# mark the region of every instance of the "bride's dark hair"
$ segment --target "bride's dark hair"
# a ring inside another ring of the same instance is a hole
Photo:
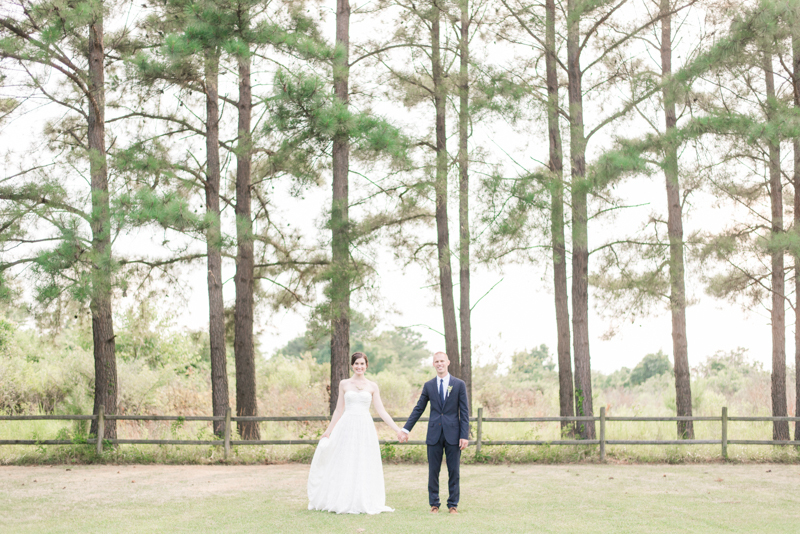
[[[355,363],[357,359],[362,358],[364,359],[368,368],[369,364],[368,358],[366,354],[362,352],[356,352],[352,354],[351,359],[351,367]]]

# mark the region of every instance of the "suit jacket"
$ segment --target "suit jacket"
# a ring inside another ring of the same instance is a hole
[[[450,380],[451,392],[447,394],[443,407],[439,396],[436,377],[424,384],[420,398],[404,426],[406,430],[410,431],[421,416],[430,401],[431,406],[426,441],[427,445],[436,445],[443,433],[446,443],[457,446],[459,439],[469,439],[469,407],[465,383],[461,380],[451,375]]]

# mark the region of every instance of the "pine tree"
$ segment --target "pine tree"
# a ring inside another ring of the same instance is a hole
[[[792,80],[793,90],[793,102],[795,111],[800,113],[800,9],[795,9],[789,18],[789,22],[793,30],[791,34],[792,66],[790,75]],[[800,325],[800,285],[800,250],[794,252],[795,312],[795,393],[796,400],[795,417],[800,411]],[[800,235],[800,137],[795,137],[793,141],[794,165],[793,172],[794,204],[794,214],[793,227],[796,234]],[[800,441],[800,420],[795,425],[794,441]]]
[[[459,185],[459,285],[460,298],[459,311],[461,343],[460,348],[460,376],[465,382],[468,399],[472,400],[472,361],[470,283],[470,242],[471,238],[469,210],[470,177],[469,170],[470,91],[469,69],[470,55],[470,28],[472,21],[469,0],[460,0],[459,23],[459,71],[458,90],[459,96],[458,119],[459,147],[458,155]]]
[[[332,155],[333,161],[332,200],[330,224],[332,235],[332,243],[330,295],[331,325],[331,378],[330,413],[334,411],[338,400],[339,382],[349,377],[350,337],[350,301],[352,278],[350,255],[351,242],[349,212],[349,172],[350,140],[349,133],[345,130],[334,133]],[[350,0],[337,0],[336,19],[336,42],[337,52],[333,60],[333,78],[334,94],[346,112],[349,105]]]
[[[677,415],[681,417],[692,417],[692,402],[686,326],[686,296],[685,281],[682,204],[681,200],[678,161],[678,145],[672,144],[666,147],[665,153],[664,172],[666,180],[668,215],[670,298],[670,309],[672,321],[673,354],[674,362]],[[672,15],[673,7],[670,0],[660,0],[661,32],[661,77],[668,78],[672,73]],[[676,127],[677,119],[673,95],[666,87],[662,92],[666,131],[668,137]],[[694,439],[693,421],[677,421],[678,436],[682,438]]]
[[[17,217],[40,217],[53,223],[54,239],[58,245],[26,259],[46,283],[39,288],[39,300],[50,301],[67,289],[80,300],[88,301],[91,314],[95,377],[94,414],[102,406],[107,414],[117,414],[117,380],[113,316],[114,276],[117,264],[112,252],[112,240],[118,228],[112,216],[106,144],[106,74],[107,56],[104,26],[105,13],[111,6],[109,2],[79,1],[64,10],[59,2],[44,1],[32,3],[20,1],[9,5],[5,15],[0,18],[0,58],[18,62],[29,75],[31,84],[46,98],[64,107],[70,115],[69,121],[52,129],[55,137],[66,134],[65,151],[89,169],[89,191],[83,192],[91,200],[88,206],[70,194],[68,185],[53,175],[33,176],[33,179],[1,187],[0,199],[15,203],[19,210]],[[41,67],[46,75],[52,73],[61,76],[71,92],[62,99],[48,90],[43,76],[36,73]],[[105,438],[116,439],[116,421],[110,419],[105,425]],[[90,432],[97,433],[97,421],[93,420]]]
[[[430,49],[432,96],[435,113],[435,153],[436,157],[434,182],[435,198],[435,217],[437,232],[437,253],[439,277],[439,285],[444,327],[445,348],[450,364],[449,370],[455,377],[461,377],[460,356],[453,290],[448,209],[448,185],[449,157],[447,147],[446,108],[448,93],[445,77],[445,66],[442,56],[442,29],[443,7],[440,0],[432,0],[428,14],[430,30]]]
[[[510,43],[519,44],[521,35],[531,39],[532,48],[539,54],[530,60],[530,65],[537,65],[544,59],[544,76],[532,68],[533,73],[525,78],[522,70],[512,75],[526,80],[508,93],[513,101],[515,92],[524,92],[536,109],[543,109],[547,122],[548,154],[546,171],[525,171],[511,190],[504,193],[517,199],[515,207],[509,211],[506,218],[498,219],[496,214],[489,217],[496,221],[502,221],[497,226],[499,233],[491,238],[499,244],[513,235],[514,247],[522,250],[546,247],[553,270],[553,289],[555,306],[559,381],[559,412],[562,417],[574,417],[574,388],[571,357],[566,238],[565,234],[564,203],[565,186],[563,174],[563,150],[560,120],[568,114],[562,105],[558,70],[564,65],[558,56],[559,44],[556,38],[558,13],[555,2],[547,0],[543,6],[504,1],[503,5],[514,18],[502,30],[501,36]],[[527,225],[543,213],[548,216],[547,228]],[[549,232],[549,246],[545,245],[533,235]],[[574,429],[574,423],[562,422],[562,432],[571,433]],[[549,205],[542,204],[544,199],[549,199]],[[493,194],[500,192],[492,186]]]
[[[142,112],[140,117],[168,121],[203,136],[206,149],[205,170],[200,174],[178,165],[179,172],[191,174],[206,196],[205,244],[207,249],[210,322],[209,328],[212,339],[212,394],[215,415],[223,415],[228,404],[228,394],[225,351],[225,311],[222,296],[222,249],[232,244],[222,228],[223,203],[234,207],[235,223],[236,272],[234,279],[236,296],[233,312],[233,343],[236,372],[236,415],[257,416],[254,330],[255,296],[258,280],[265,279],[280,289],[271,296],[273,307],[290,306],[301,298],[297,291],[277,281],[277,277],[288,272],[293,280],[290,285],[305,285],[302,292],[309,293],[313,272],[324,262],[299,246],[296,234],[289,236],[269,218],[267,182],[279,176],[293,175],[305,184],[308,162],[301,153],[276,146],[258,146],[257,143],[280,145],[280,140],[255,135],[251,112],[267,95],[253,95],[251,78],[252,58],[265,50],[290,57],[317,60],[327,57],[329,51],[319,38],[315,25],[297,11],[273,14],[262,0],[238,0],[230,2],[177,2],[165,5],[165,10],[151,21],[151,27],[169,32],[160,42],[161,57],[138,56],[136,63],[143,80],[151,82],[161,80],[191,93],[199,92],[205,96],[206,116],[205,127],[188,127],[189,119]],[[221,148],[236,156],[236,199],[222,198]],[[234,140],[221,139],[219,101],[234,104],[238,112]],[[220,68],[226,68],[230,63],[234,64],[239,88],[238,101],[218,94]],[[239,421],[238,430],[243,439],[259,439],[258,423],[251,421]],[[254,224],[259,218],[266,221],[261,232],[253,232]],[[259,177],[258,184],[253,181],[254,156]],[[260,207],[254,215],[252,207],[254,194]]]
[[[408,143],[391,124],[367,111],[355,112],[350,110],[349,74],[351,66],[361,59],[371,56],[370,52],[354,60],[349,60],[349,3],[341,0],[337,8],[337,41],[334,50],[317,50],[314,54],[320,62],[325,61],[332,69],[332,78],[323,78],[302,67],[296,71],[278,70],[274,84],[278,92],[269,102],[270,119],[264,127],[268,134],[280,134],[282,139],[272,158],[287,163],[291,172],[309,182],[319,182],[323,175],[314,161],[323,156],[332,155],[332,202],[327,226],[332,232],[331,256],[327,259],[319,258],[307,262],[326,266],[315,280],[325,282],[325,303],[317,307],[313,320],[327,325],[317,330],[320,338],[331,334],[331,372],[330,411],[334,411],[338,398],[338,383],[349,377],[351,297],[355,289],[365,286],[372,267],[355,257],[358,248],[364,247],[385,228],[401,225],[420,216],[419,212],[413,205],[403,206],[395,213],[379,212],[358,221],[352,221],[349,214],[351,165],[355,162],[376,166],[384,160],[393,169],[405,164]],[[392,196],[390,191],[380,188],[378,194]],[[323,89],[333,82],[334,92]]]
[[[782,185],[780,163],[781,141],[798,135],[800,123],[775,91],[772,56],[775,45],[785,40],[783,26],[790,11],[784,2],[764,2],[737,15],[729,33],[664,82],[664,94],[687,93],[688,83],[705,75],[713,79],[713,88],[726,87],[716,98],[705,95],[698,106],[706,114],[697,116],[680,127],[668,128],[665,134],[623,144],[623,149],[603,156],[597,166],[595,180],[604,181],[622,169],[637,172],[642,170],[641,153],[649,151],[666,152],[683,143],[712,136],[727,143],[727,154],[712,154],[709,168],[729,164],[735,170],[750,160],[756,177],[761,170],[769,177],[762,182],[750,183],[751,175],[726,179],[716,179],[708,173],[716,193],[748,208],[748,213],[756,213],[764,196],[769,197],[771,216],[761,216],[771,222],[769,235],[762,235],[762,223],[739,219],[719,235],[709,236],[702,258],[718,258],[728,269],[709,278],[709,292],[714,295],[733,299],[744,298],[747,306],[760,305],[769,293],[771,303],[773,359],[772,395],[774,416],[783,416],[786,412],[785,373],[785,296],[783,260],[789,241],[783,225]],[[776,421],[773,427],[775,439],[788,439],[788,425]],[[770,255],[770,266],[767,270],[760,257]],[[751,101],[760,102],[759,109],[752,109]],[[762,281],[768,277],[772,280],[769,287]],[[655,284],[650,283],[650,291],[656,293]],[[665,169],[670,167],[668,158]]]
[[[589,141],[604,128],[630,113],[638,103],[649,97],[653,92],[629,95],[620,107],[607,114],[587,133],[585,129],[584,104],[584,77],[594,72],[602,82],[594,79],[594,87],[612,83],[619,78],[620,71],[627,63],[618,55],[630,42],[659,20],[658,14],[628,23],[622,23],[614,19],[624,1],[595,2],[583,0],[568,0],[566,14],[566,37],[568,90],[571,176],[570,202],[571,206],[572,270],[572,323],[576,416],[589,416],[593,414],[593,402],[589,337],[589,261],[590,253],[588,233],[590,195],[599,193],[606,184],[587,178],[586,154]],[[599,41],[596,56],[586,66],[582,66],[582,58],[592,39]],[[594,422],[581,425],[583,438],[593,439],[595,435]],[[604,71],[601,66],[603,62],[617,65]],[[589,27],[584,29],[583,22]]]
[[[225,12],[224,6],[202,0],[174,0],[165,4],[162,11],[150,20],[149,25],[154,34],[165,35],[160,44],[163,56],[152,58],[142,55],[137,58],[141,78],[149,82],[163,80],[181,87],[194,89],[204,96],[205,112],[204,128],[200,130],[204,138],[206,160],[201,180],[205,198],[205,233],[207,285],[209,304],[209,332],[212,396],[212,411],[215,416],[224,416],[229,404],[222,271],[222,253],[223,239],[220,198],[221,178],[220,148],[219,82],[220,62],[223,48],[230,39],[230,14]],[[223,421],[214,421],[214,431],[218,436],[223,432]],[[248,413],[239,413],[237,405],[237,415],[255,415]],[[245,435],[240,424],[240,434]]]
[[[235,207],[237,252],[236,256],[234,324],[234,355],[236,363],[237,402],[237,414],[257,415],[258,411],[256,392],[255,367],[254,318],[255,265],[251,200],[252,176],[252,93],[250,45],[246,41],[251,28],[252,1],[246,0],[236,3],[235,35],[240,39],[235,56],[239,80],[237,144],[235,152],[237,161],[236,176],[236,200]],[[243,421],[239,428],[244,439],[260,439],[258,423]]]
[[[545,42],[547,90],[548,99],[547,106],[549,149],[548,167],[551,174],[550,186],[551,204],[551,229],[555,306],[557,330],[557,346],[559,377],[559,394],[560,416],[565,417],[575,416],[573,391],[574,387],[571,359],[568,293],[567,288],[567,261],[564,216],[563,154],[560,121],[560,106],[556,41],[556,9],[554,0],[546,0],[546,35]],[[562,431],[574,429],[573,424],[562,422]]]
[[[771,307],[772,353],[772,416],[787,416],[786,388],[785,307],[786,301],[784,263],[785,247],[772,245],[770,249],[771,263]],[[771,241],[782,242],[781,236],[784,232],[783,217],[783,186],[781,172],[780,138],[768,138],[766,142],[768,151],[769,194],[771,207]],[[766,90],[765,119],[770,122],[775,120],[776,97],[773,66],[773,55],[771,51],[764,51],[762,56]],[[787,421],[775,421],[773,425],[773,440],[789,440],[789,426]]]

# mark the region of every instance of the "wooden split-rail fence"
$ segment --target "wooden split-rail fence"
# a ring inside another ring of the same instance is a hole
[[[722,407],[721,416],[682,416],[664,417],[630,416],[606,416],[606,407],[601,407],[599,417],[589,416],[557,417],[483,417],[483,407],[477,410],[475,439],[469,442],[475,446],[476,455],[481,455],[481,447],[501,445],[530,446],[540,445],[577,446],[598,445],[600,461],[605,461],[606,445],[720,445],[722,458],[728,458],[728,445],[800,445],[800,441],[752,440],[728,439],[728,422],[773,422],[777,421],[798,422],[800,417],[738,416],[729,416],[726,407]],[[131,444],[162,445],[207,445],[224,447],[224,458],[229,458],[231,446],[250,445],[316,445],[319,439],[271,440],[231,440],[231,423],[241,421],[264,422],[290,422],[329,421],[329,416],[232,416],[230,407],[225,416],[169,416],[147,415],[105,415],[102,405],[97,415],[32,415],[0,416],[0,421],[31,420],[98,420],[98,438],[87,439],[85,444],[94,445],[98,454],[102,453],[104,445]],[[108,439],[104,438],[104,425],[109,420],[162,421],[207,421],[224,421],[224,439],[206,440]],[[722,425],[720,439],[627,440],[607,439],[606,424],[610,422],[674,422],[678,421],[718,422]],[[564,422],[583,423],[592,421],[599,424],[597,431],[598,439],[524,440],[483,440],[483,423]],[[72,440],[18,440],[0,439],[0,445],[76,445]],[[425,445],[424,441],[410,440],[403,444],[390,440],[381,440],[381,442],[402,445]],[[424,422],[430,419],[422,417],[419,421]],[[404,418],[396,418],[398,422],[407,420]],[[378,423],[381,418],[373,418]]]

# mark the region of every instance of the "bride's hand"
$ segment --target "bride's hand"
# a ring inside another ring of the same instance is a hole
[[[330,438],[330,432],[327,431],[320,437],[325,438]]]

